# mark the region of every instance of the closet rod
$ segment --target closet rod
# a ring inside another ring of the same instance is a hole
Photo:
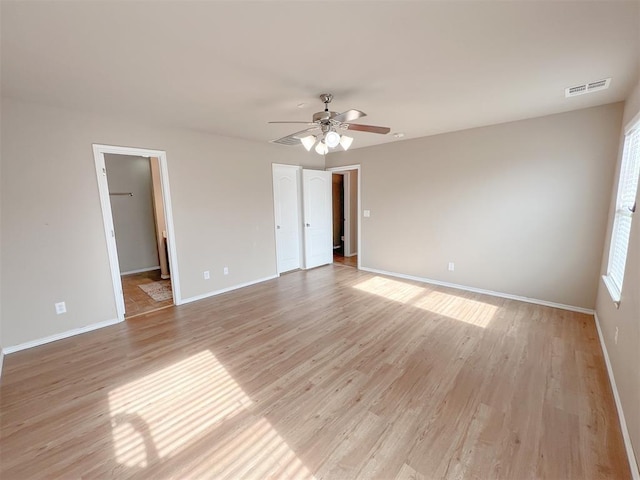
[[[110,196],[133,196],[133,193],[131,192],[127,192],[123,193],[109,193]]]

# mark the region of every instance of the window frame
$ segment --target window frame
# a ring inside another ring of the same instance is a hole
[[[613,301],[619,308],[624,281],[624,275],[628,259],[629,245],[634,214],[637,209],[638,179],[637,177],[640,169],[640,113],[632,119],[625,130],[620,169],[618,173],[615,206],[610,235],[610,245],[608,257],[606,274],[602,276],[603,281],[606,286]],[[635,195],[630,195],[631,191]]]

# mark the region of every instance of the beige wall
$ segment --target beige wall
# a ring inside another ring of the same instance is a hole
[[[117,318],[92,151],[92,143],[166,150],[173,211],[182,298],[189,298],[276,274],[271,168],[271,163],[304,163],[304,167],[323,168],[323,158],[298,148],[246,141],[184,130],[131,123],[122,119],[74,112],[5,98],[2,105],[2,173],[1,195],[2,215],[1,262],[3,278],[1,297],[3,346],[8,347]],[[68,313],[55,315],[54,302],[66,301]],[[211,270],[211,280],[203,280],[203,270]],[[224,265],[230,268],[229,276],[221,275]]]
[[[0,379],[2,375],[2,369],[4,357],[3,348],[4,343],[3,339],[2,328],[2,297],[0,294]],[[2,216],[2,195],[0,195],[0,254],[2,251],[2,237],[1,233],[3,229]],[[0,188],[2,184],[2,150],[1,146],[2,142],[2,130],[0,127]],[[2,266],[0,262],[0,293],[2,290]],[[0,123],[1,125],[1,118]]]
[[[152,183],[150,163],[148,158],[137,156],[105,154],[105,161],[112,213],[115,231],[120,272],[123,273],[160,266],[159,262],[155,223],[152,198]],[[132,193],[132,196],[124,195],[110,195],[114,193]]]
[[[594,307],[623,107],[620,103],[572,112],[332,154],[327,157],[327,167],[361,164],[362,209],[370,210],[371,218],[362,218],[361,263],[366,267],[590,309]],[[455,272],[447,271],[448,262],[455,262]]]
[[[596,310],[615,379],[632,445],[638,462],[640,465],[640,218],[637,213],[633,221],[621,300],[619,309],[616,309],[606,287],[601,280],[599,280]],[[603,250],[602,263],[600,273],[604,275],[607,269],[610,235],[613,221],[617,189],[617,184],[624,136],[623,131],[620,135],[618,160],[615,177],[611,185],[613,190],[610,201],[609,218],[605,246]],[[640,113],[640,82],[625,104],[623,126],[625,126]],[[618,343],[614,342],[615,328],[618,328]]]

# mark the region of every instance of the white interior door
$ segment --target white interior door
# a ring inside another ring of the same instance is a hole
[[[278,274],[300,268],[301,256],[299,196],[300,192],[299,166],[273,165],[273,182],[274,202],[276,249]]]
[[[322,265],[332,263],[333,259],[332,240],[332,173],[327,171],[303,170],[303,192],[305,263],[305,268],[312,268]]]
[[[108,251],[116,304],[116,312],[119,320],[123,322],[126,311],[117,252],[117,247],[111,207],[109,200],[109,193],[104,152],[100,151],[94,144],[94,154],[101,204]]]

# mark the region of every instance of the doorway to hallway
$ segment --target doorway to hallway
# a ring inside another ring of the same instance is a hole
[[[333,220],[332,226],[333,230],[333,263],[359,268],[359,263],[361,244],[360,234],[361,230],[359,215],[360,209],[360,165],[329,168],[332,174],[332,198]]]

